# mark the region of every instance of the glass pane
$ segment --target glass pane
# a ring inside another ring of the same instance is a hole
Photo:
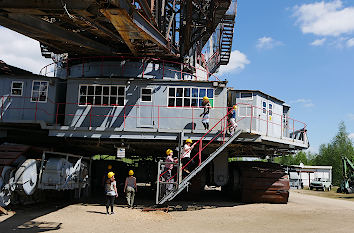
[[[103,105],[109,105],[109,97],[104,96],[103,99]]]
[[[103,89],[103,95],[109,95],[110,91],[109,93],[109,86],[104,86]]]
[[[170,107],[174,107],[175,105],[175,98],[169,98],[168,105]]]
[[[269,109],[272,109],[272,104],[269,104]]]
[[[263,107],[266,107],[266,102],[263,102]]]
[[[87,99],[87,105],[92,105],[93,103],[93,96],[88,96]]]
[[[252,99],[252,93],[250,92],[241,92],[241,98],[248,99]]]
[[[213,98],[214,96],[214,89],[207,89],[207,97],[209,98]]]
[[[15,96],[19,96],[23,94],[22,93],[21,89],[12,89],[12,93],[11,94]]]
[[[272,110],[269,110],[269,115],[272,115]]]
[[[88,89],[88,95],[94,95],[94,86],[89,86]]]
[[[266,109],[264,107],[263,109],[263,113],[265,114],[266,113]]]
[[[101,105],[101,99],[102,101],[101,97],[102,96],[95,96],[94,105]]]
[[[118,87],[118,95],[123,96],[125,95],[125,87]]]
[[[40,86],[40,82],[34,82],[33,86],[33,90],[38,91]]]
[[[102,93],[102,86],[95,86],[95,95],[101,95]]]
[[[14,83],[16,82],[12,83],[13,84],[12,87],[15,88],[22,88],[22,83]]]
[[[202,105],[203,99],[199,99],[199,107],[204,107]]]
[[[145,95],[151,95],[152,90],[150,89],[144,89],[146,88],[142,89],[142,94]]]
[[[186,107],[190,107],[191,102],[189,98],[184,98],[184,106]]]
[[[47,89],[47,83],[43,83],[45,84],[41,84],[40,89],[40,91],[46,91]]]
[[[174,97],[175,97],[175,88],[169,88],[169,96]]]
[[[46,92],[40,92],[39,102],[40,101],[41,101],[45,102],[46,100]]]
[[[86,105],[86,96],[81,96],[79,102],[80,105]]]
[[[192,99],[191,106],[198,106],[198,99]]]
[[[151,96],[147,95],[148,96],[142,96],[142,101],[152,102],[151,101]]]
[[[47,82],[43,81],[39,83],[41,84],[39,85],[43,86],[47,86]]]
[[[206,89],[200,89],[199,97],[203,97],[206,96]]]
[[[192,91],[192,97],[198,97],[198,89],[197,88],[193,88]]]
[[[118,97],[118,105],[120,106],[124,106],[124,97]]]
[[[39,92],[34,91],[32,94],[32,101],[37,101],[39,98]]]
[[[182,98],[176,98],[176,105],[177,107],[181,107],[182,105]]]
[[[116,105],[117,103],[117,97],[110,97],[110,105]]]
[[[184,97],[190,97],[190,88],[184,88]]]
[[[86,95],[87,93],[87,86],[80,86],[80,95]]]
[[[111,86],[111,95],[116,96],[117,94],[117,86]]]
[[[183,95],[183,88],[177,88],[176,97],[182,97]]]

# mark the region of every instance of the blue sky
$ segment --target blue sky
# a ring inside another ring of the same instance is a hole
[[[293,118],[306,122],[311,146],[310,150],[316,152],[320,144],[329,142],[337,132],[339,121],[344,121],[351,136],[354,140],[354,4],[353,0],[296,0],[274,0],[270,1],[260,0],[238,0],[238,11],[233,48],[230,64],[220,69],[219,76],[229,80],[229,85],[237,89],[255,89],[260,90],[285,101],[292,106],[291,114]],[[50,59],[45,59],[41,56],[38,42],[27,38],[0,26],[0,59],[10,64],[38,73],[41,67],[52,62]]]
[[[329,142],[337,132],[339,122],[343,120],[346,124],[348,133],[354,133],[354,1],[312,1],[274,0],[270,1],[256,0],[251,1],[239,0],[233,47],[235,51],[234,64],[237,68],[222,72],[222,77],[229,79],[229,85],[237,89],[258,89],[283,100],[292,106],[291,115],[296,119],[306,122],[312,151],[317,151],[320,144]],[[354,134],[349,135],[354,139]]]

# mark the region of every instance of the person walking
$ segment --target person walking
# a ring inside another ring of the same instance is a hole
[[[206,95],[205,97],[204,95],[202,103],[203,109],[204,109],[202,114],[199,116],[204,118],[202,118],[202,123],[205,129],[205,130],[209,130],[209,114],[211,106],[209,99]]]
[[[187,167],[188,165],[189,171],[186,167],[183,170],[187,173],[189,174],[190,172],[189,170],[192,170],[192,164],[194,164],[194,162],[192,159],[190,162],[191,152],[196,144],[194,144],[192,145],[193,142],[190,138],[186,140],[181,155],[182,166],[186,166],[187,162],[188,163]]]
[[[127,204],[128,202],[129,207],[133,208],[134,202],[135,193],[137,192],[136,178],[133,176],[134,174],[133,170],[130,170],[128,173],[129,176],[126,178],[125,182],[124,191],[126,194]]]
[[[232,114],[230,120],[230,125],[231,123],[230,130],[230,135],[232,136],[234,133],[238,125],[237,126],[236,119],[236,115],[237,105],[234,105],[233,107]]]
[[[165,169],[163,177],[164,177],[165,181],[167,181],[173,183],[174,181],[175,180],[170,178],[172,178],[172,171],[174,167],[174,163],[177,163],[178,161],[177,159],[173,158],[173,151],[170,149],[169,148],[166,152],[167,158],[166,156],[165,162],[169,164],[167,164],[165,165]],[[166,184],[167,190],[170,191],[173,189],[173,184]]]
[[[105,183],[106,189],[106,213],[107,215],[112,214],[114,214],[113,208],[115,197],[118,197],[118,194],[116,184],[115,175],[113,172],[109,172],[107,175],[108,179],[106,181],[106,185]],[[111,208],[111,213],[109,213],[109,205]]]

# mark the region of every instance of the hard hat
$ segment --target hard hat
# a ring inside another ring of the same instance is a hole
[[[210,99],[206,96],[204,96],[203,99],[203,101],[208,100]]]
[[[192,143],[192,140],[190,138],[186,140],[186,143]]]
[[[110,170],[112,169],[112,165],[108,165],[107,169],[108,167],[108,170]]]
[[[133,170],[129,170],[128,174],[131,176],[135,174],[134,173]]]
[[[166,154],[168,155],[172,152],[174,152],[170,149],[167,149]]]
[[[112,178],[115,174],[116,173],[110,172],[109,172],[107,176],[108,178]]]
[[[237,105],[235,105],[234,104],[233,109],[237,109]]]

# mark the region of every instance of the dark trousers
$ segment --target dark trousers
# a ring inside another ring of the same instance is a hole
[[[115,196],[106,195],[106,210],[108,213],[109,207],[110,206],[111,208],[111,212],[113,212],[113,206],[115,198]]]

